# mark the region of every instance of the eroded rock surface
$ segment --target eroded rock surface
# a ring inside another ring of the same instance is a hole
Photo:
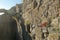
[[[60,22],[59,19],[60,21],[60,10],[59,6],[60,8],[59,4],[60,6],[59,2],[60,2],[59,0],[23,0],[23,16],[24,20],[28,20],[32,23],[30,24],[34,24],[37,25],[35,31],[36,29],[36,40],[42,40],[41,37],[41,32],[39,27],[38,27],[39,25],[37,24],[41,24],[43,22],[47,21],[48,23],[48,25],[51,25],[47,27],[50,28],[48,27],[54,28],[52,30],[54,29],[56,32],[57,33],[59,33],[60,31],[59,32],[60,28],[60,24],[59,26]],[[55,35],[54,33],[53,35],[54,31],[53,32],[51,31],[50,31],[48,37],[46,38],[49,40],[58,40],[59,35],[57,35],[56,36]],[[55,36],[55,37],[50,37],[50,35],[53,36]],[[28,24],[26,23],[25,23],[26,25]],[[50,32],[51,32],[53,33],[51,34]],[[39,36],[40,34],[40,38]],[[37,29],[38,28],[38,31]],[[49,38],[50,39],[48,39],[48,38]],[[56,38],[57,39],[55,39],[55,38]],[[49,30],[50,30],[50,29],[49,29]]]

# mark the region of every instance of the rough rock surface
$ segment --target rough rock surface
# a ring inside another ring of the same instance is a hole
[[[39,37],[39,34],[41,36],[40,28],[38,27],[39,25],[38,24],[41,24],[42,22],[46,22],[47,21],[48,22],[48,25],[50,25],[50,26],[48,26],[48,29],[49,27],[54,28],[52,30],[54,29],[55,31],[53,31],[53,32],[51,31],[49,32],[49,34],[47,38],[48,40],[58,40],[58,38],[60,35],[53,34],[55,32],[55,33],[59,33],[60,31],[59,30],[60,30],[60,25],[59,24],[60,24],[60,6],[59,6],[60,1],[59,0],[23,0],[23,18],[24,18],[24,20],[27,20],[27,19],[31,22],[31,24],[35,24],[36,25],[36,40],[42,40],[41,37]],[[26,22],[25,24],[27,24]],[[37,28],[39,29],[37,30]],[[51,34],[50,32],[52,32]],[[51,36],[53,36],[52,38]],[[50,35],[52,35],[50,36]],[[50,29],[49,30],[50,30]],[[56,35],[56,36],[55,35]],[[49,39],[48,38],[49,38]]]

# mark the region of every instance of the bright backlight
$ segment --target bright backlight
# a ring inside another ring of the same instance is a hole
[[[1,12],[0,15],[3,15],[4,13],[5,12]]]

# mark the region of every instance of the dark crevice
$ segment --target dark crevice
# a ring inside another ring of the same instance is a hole
[[[21,16],[22,19],[21,20],[20,26],[21,24],[22,32],[23,40],[32,40],[31,37],[26,30],[26,26],[24,24],[24,20]]]
[[[39,7],[43,4],[43,0],[40,0],[38,8],[39,11]]]
[[[37,6],[37,4],[36,0],[34,2],[34,10]]]

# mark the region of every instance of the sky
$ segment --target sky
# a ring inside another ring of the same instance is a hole
[[[22,2],[22,0],[0,0],[0,9],[7,9],[8,10],[9,9],[17,4],[23,3]]]

